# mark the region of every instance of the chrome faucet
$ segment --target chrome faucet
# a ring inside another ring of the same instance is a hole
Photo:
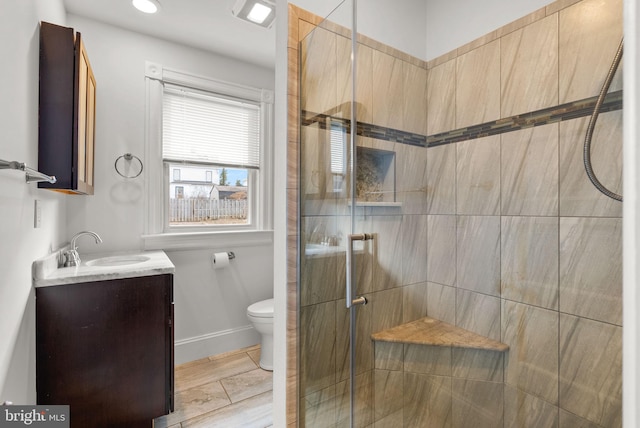
[[[76,240],[81,236],[86,235],[90,235],[94,237],[96,244],[103,242],[99,235],[94,232],[90,231],[82,231],[73,236],[70,245],[70,249],[64,252],[65,259],[64,266],[66,267],[70,267],[79,265],[81,261],[79,255],[77,251]]]

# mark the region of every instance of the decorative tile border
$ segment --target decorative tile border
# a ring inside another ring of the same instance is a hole
[[[591,115],[598,97],[596,96],[581,100],[480,124],[428,136],[408,132],[361,122],[357,123],[357,135],[382,140],[417,146],[430,147],[438,146],[510,132],[537,126],[541,126]],[[351,124],[349,119],[336,117],[325,114],[314,114],[303,110],[301,126],[309,126],[316,124],[322,129],[327,129],[331,123],[338,123],[350,133]],[[607,94],[601,108],[601,113],[622,109],[623,94],[621,90]]]
[[[591,115],[598,96],[585,99],[510,117],[439,134],[432,135],[427,137],[427,145],[430,147],[490,136],[537,126],[541,126]],[[607,95],[601,109],[601,113],[622,109],[622,91],[616,91]]]

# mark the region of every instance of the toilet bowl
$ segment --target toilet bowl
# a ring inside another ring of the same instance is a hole
[[[247,309],[247,316],[255,328],[261,335],[261,346],[260,367],[266,370],[273,371],[273,326],[274,304],[274,299],[262,300],[251,305]]]

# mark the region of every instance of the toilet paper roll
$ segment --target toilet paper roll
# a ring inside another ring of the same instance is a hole
[[[212,257],[213,267],[213,269],[220,269],[225,268],[229,266],[229,257],[227,252],[221,252],[217,253],[214,253]]]

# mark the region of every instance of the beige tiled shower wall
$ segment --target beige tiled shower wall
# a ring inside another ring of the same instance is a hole
[[[460,417],[482,420],[496,403],[481,404],[489,394],[502,402],[505,427],[621,427],[622,341],[622,204],[597,193],[584,172],[582,152],[588,117],[426,150],[430,186],[427,246],[427,314],[491,337],[499,331],[499,339],[511,347],[504,360],[504,390],[494,391],[486,381],[452,377],[436,396],[452,394],[445,407],[434,406],[429,415],[444,426],[460,426]],[[520,21],[526,25],[486,36],[485,43],[459,49],[456,56],[430,62],[428,81],[428,135],[597,95],[622,37],[622,0],[585,0],[571,4],[553,4]],[[622,193],[622,110],[600,115],[593,140],[592,156],[597,177],[611,190]],[[621,69],[610,90],[622,89]],[[413,384],[426,375],[408,377],[405,365],[405,381]],[[433,386],[432,379],[424,378],[425,390]],[[403,397],[406,401],[412,392],[405,388]],[[415,411],[405,409],[404,420]],[[457,260],[454,273],[450,260]],[[497,426],[493,419],[486,426]]]
[[[588,117],[428,149],[360,136],[359,146],[395,152],[396,200],[403,205],[357,209],[356,230],[377,234],[375,242],[357,245],[358,291],[371,302],[358,311],[357,426],[500,427],[621,427],[622,367],[622,205],[599,194],[587,179],[582,163],[582,148]],[[622,36],[622,0],[560,0],[427,64],[364,38],[358,46],[357,120],[423,135],[430,135],[597,95]],[[295,7],[290,7],[289,166],[289,348],[288,423],[312,427],[344,426],[348,419],[348,318],[344,300],[345,254],[297,259],[296,241],[311,242],[321,235],[339,235],[344,240],[350,224],[348,203],[338,198],[327,166],[329,138],[319,125],[298,127],[299,109],[349,118],[351,93],[348,34],[321,21]],[[421,347],[370,343],[369,334],[427,315],[507,343],[511,348],[504,356]],[[614,192],[622,192],[622,110],[600,115],[593,142],[594,169],[602,182]],[[611,89],[622,89],[621,69]],[[300,296],[295,282],[300,275]]]

